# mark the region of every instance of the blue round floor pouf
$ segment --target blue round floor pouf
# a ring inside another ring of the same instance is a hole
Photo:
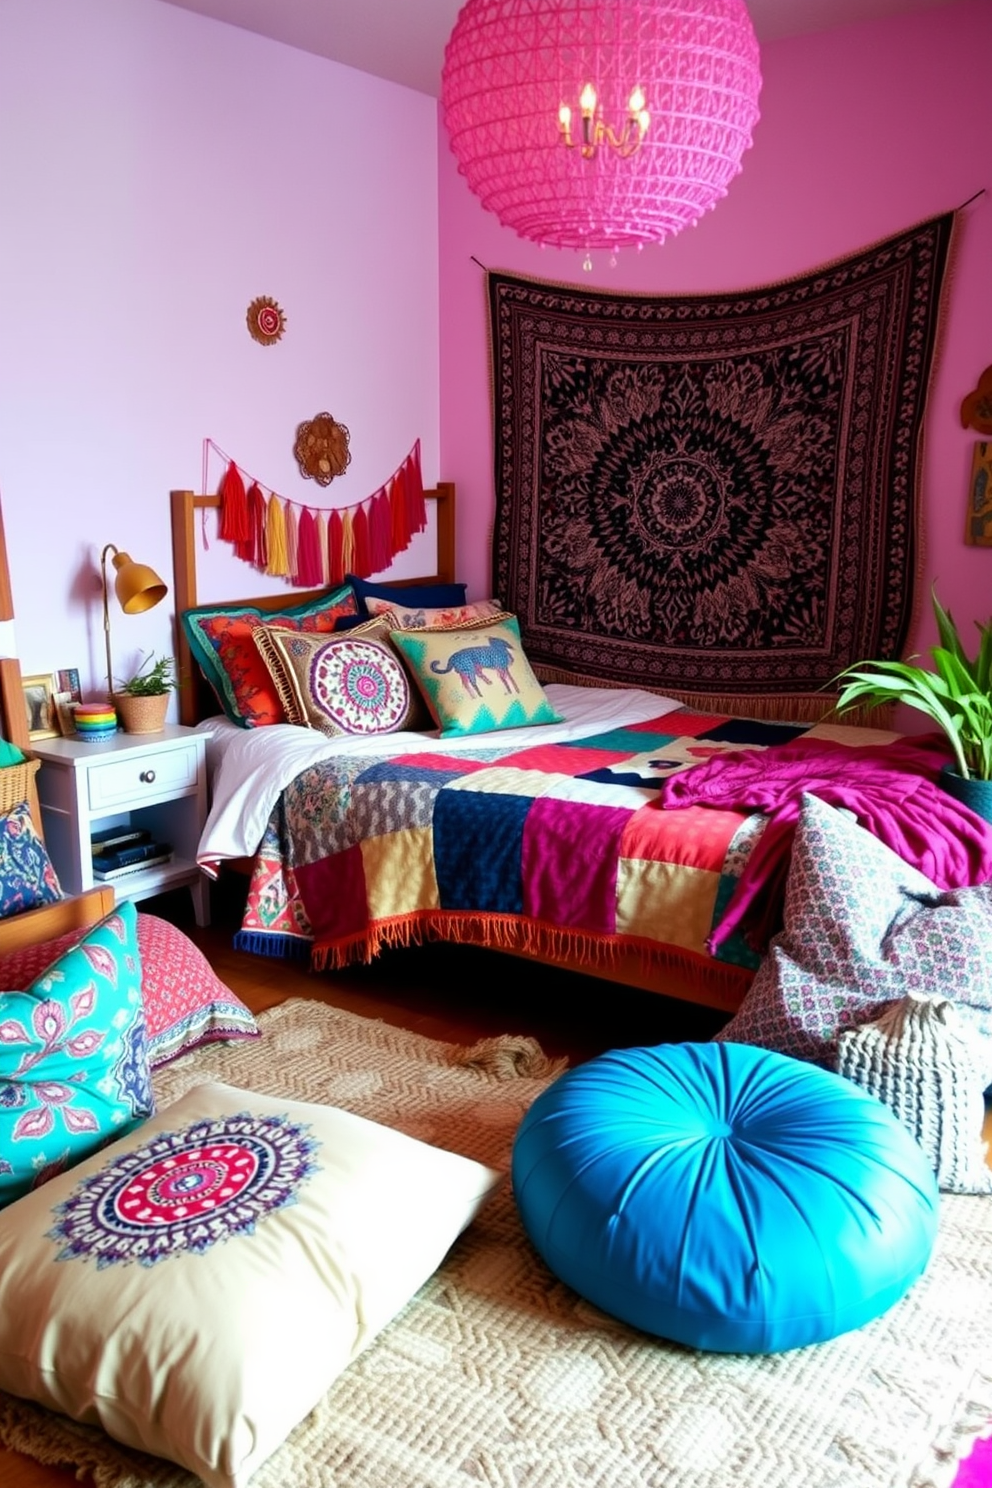
[[[887,1107],[843,1077],[771,1051],[733,1043],[700,1043],[617,1050],[566,1072],[533,1103],[517,1132],[512,1157],[513,1190],[525,1230],[545,1262],[560,1279],[604,1311],[647,1332],[705,1350],[751,1353],[774,1352],[828,1339],[877,1317],[899,1299],[926,1267],[936,1235],[939,1191],[923,1150]]]

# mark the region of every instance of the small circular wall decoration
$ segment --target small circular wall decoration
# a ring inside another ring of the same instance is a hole
[[[249,305],[246,316],[247,325],[252,338],[263,345],[271,345],[280,340],[285,330],[286,320],[284,313],[275,300],[267,296],[258,296]]]
[[[316,480],[320,485],[326,485],[345,470],[350,462],[349,430],[325,411],[298,427],[294,453],[304,478]]]

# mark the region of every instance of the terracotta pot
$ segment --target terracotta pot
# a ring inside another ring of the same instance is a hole
[[[985,780],[961,777],[950,765],[944,765],[941,775],[941,785],[958,801],[967,806],[986,821],[992,824],[992,780]]]
[[[136,734],[157,733],[164,728],[169,698],[167,693],[145,696],[133,696],[121,693],[113,696],[120,724],[126,732]]]

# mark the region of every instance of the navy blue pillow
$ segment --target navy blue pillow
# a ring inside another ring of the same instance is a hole
[[[435,584],[389,585],[369,582],[352,574],[345,574],[345,580],[354,590],[361,617],[367,618],[366,596],[398,601],[407,609],[430,608],[451,608],[463,606],[466,602],[466,585],[461,583]]]

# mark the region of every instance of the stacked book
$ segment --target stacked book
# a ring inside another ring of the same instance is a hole
[[[155,839],[149,830],[123,826],[103,829],[93,834],[91,838],[93,870],[94,879],[103,881],[116,879],[125,875],[170,861],[174,855],[172,845]]]

